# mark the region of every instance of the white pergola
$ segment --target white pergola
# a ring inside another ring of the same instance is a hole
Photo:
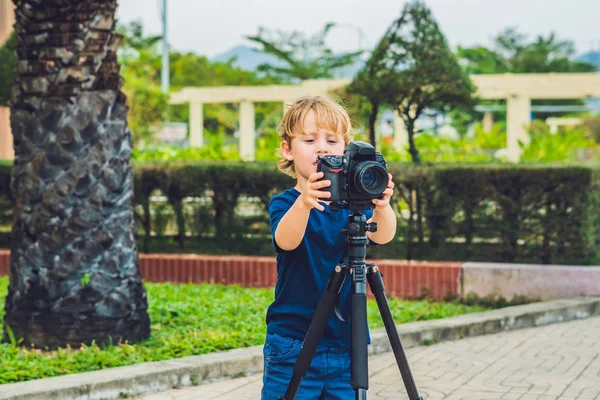
[[[528,126],[531,121],[531,99],[582,99],[600,97],[600,73],[565,74],[551,73],[549,74],[512,74],[472,75],[471,78],[477,89],[477,96],[481,99],[507,99],[507,147],[509,159],[516,162],[520,156],[519,141],[529,143]],[[255,129],[254,102],[282,102],[284,106],[304,96],[327,95],[333,90],[342,88],[350,83],[350,79],[334,79],[332,80],[307,80],[298,85],[198,87],[187,87],[176,93],[171,94],[170,104],[182,104],[189,103],[190,111],[190,146],[201,146],[203,142],[203,105],[218,103],[239,103],[240,121],[240,158],[253,161],[255,150]],[[405,125],[399,115],[394,114],[394,146],[400,149],[408,143]]]

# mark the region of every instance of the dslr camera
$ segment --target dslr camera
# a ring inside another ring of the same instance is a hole
[[[330,202],[338,202],[371,203],[372,199],[383,197],[383,193],[387,187],[389,180],[386,162],[381,153],[377,152],[373,146],[368,143],[359,141],[353,141],[346,148],[343,155],[326,155],[318,157],[317,172],[324,172],[323,180],[331,180],[331,186],[319,190],[331,192]]]

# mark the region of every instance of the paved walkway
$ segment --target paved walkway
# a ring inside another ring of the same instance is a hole
[[[518,400],[600,400],[600,318],[596,317],[577,321],[472,338],[423,347],[407,349],[407,355],[420,394],[426,400],[450,399],[455,400],[490,400],[495,399]],[[140,397],[144,400],[159,400],[224,399],[228,400],[259,399],[262,375],[254,375],[249,377],[211,383],[193,387],[172,390]],[[392,352],[373,356],[369,359],[370,381],[368,400],[404,400],[408,398]]]

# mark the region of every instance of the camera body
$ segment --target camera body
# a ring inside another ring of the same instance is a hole
[[[319,156],[317,167],[317,172],[324,172],[323,180],[330,180],[332,185],[319,190],[331,192],[331,196],[328,200],[335,202],[341,201],[350,202],[369,202],[373,199],[382,197],[389,181],[385,158],[369,143],[358,141],[353,141],[346,148],[343,155],[331,155]]]

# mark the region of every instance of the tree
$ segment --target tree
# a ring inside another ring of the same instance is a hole
[[[278,31],[274,32],[261,27],[257,35],[247,36],[248,39],[262,46],[262,51],[275,56],[281,61],[283,65],[262,64],[257,68],[259,72],[264,72],[288,81],[327,78],[332,78],[335,70],[352,64],[362,51],[338,54],[334,54],[332,50],[325,45],[326,37],[335,24],[327,23],[322,30],[311,36],[307,36],[299,31],[288,32]]]
[[[397,109],[407,128],[409,143],[409,152],[414,163],[420,163],[420,157],[414,141],[415,129],[415,122],[425,110],[448,112],[455,108],[473,105],[474,86],[455,58],[429,9],[421,1],[414,1],[405,5],[399,18],[392,23],[378,44],[367,64],[366,74],[371,80],[371,84],[367,83],[365,87],[380,91],[383,100]],[[360,79],[366,75],[359,75],[355,87],[361,87]],[[369,73],[370,66],[375,69]],[[373,82],[377,82],[375,87],[371,86]]]
[[[552,32],[546,36],[539,35],[531,42],[527,42],[527,36],[518,32],[515,28],[508,28],[495,37],[496,52],[502,56],[508,65],[508,71],[515,73],[544,73],[557,72],[561,73],[584,72],[595,72],[595,67],[591,64],[573,60],[575,53],[575,47],[573,42],[569,40],[561,40],[557,38],[556,34]]]
[[[514,28],[509,27],[497,34],[493,40],[493,46],[489,48],[478,46],[470,48],[459,47],[456,54],[467,73],[472,74],[527,73],[564,73],[595,72],[595,65],[574,60],[575,48],[573,41],[559,39],[553,31],[547,35],[539,35],[531,39]],[[554,100],[555,99],[541,100],[532,100],[532,105],[583,105],[583,100],[566,99]],[[473,112],[460,112],[452,113],[452,118],[471,123],[480,118],[480,114]],[[553,113],[540,113],[536,117],[545,118]],[[498,104],[498,101],[486,100],[485,104]]]
[[[468,72],[473,74],[490,73],[548,73],[595,72],[595,65],[574,60],[575,49],[573,41],[559,39],[553,31],[546,36],[540,34],[530,41],[527,35],[521,33],[514,28],[507,28],[494,37],[494,45],[491,49],[481,46],[470,48],[458,47],[457,56],[465,66]]]
[[[168,94],[163,93],[160,84],[160,73],[161,63],[157,43],[163,38],[159,36],[144,36],[143,24],[138,21],[133,21],[129,25],[119,26],[115,30],[124,37],[118,51],[118,57],[121,62],[121,69],[120,73],[124,80],[123,91],[127,98],[128,114],[128,124],[131,131],[135,147],[143,147],[148,142],[152,140],[152,134],[160,129],[165,121],[168,108]]]
[[[139,274],[132,205],[133,177],[130,161],[132,142],[126,119],[127,113],[116,54],[121,37],[114,32],[116,0],[92,0],[84,2],[73,0],[14,0],[16,7],[17,58],[19,62],[11,111],[11,127],[14,135],[15,159],[12,174],[12,191],[14,198],[14,219],[10,263],[10,282],[5,306],[4,339],[15,336],[23,339],[23,344],[46,348],[95,342],[101,344],[123,340],[136,341],[149,337],[146,292]]]
[[[359,71],[347,89],[350,95],[357,95],[367,100],[370,106],[369,109],[368,122],[369,140],[372,145],[377,148],[375,127],[380,107],[386,104],[390,96],[388,90],[386,77],[389,72],[385,63],[385,53],[389,51],[389,42],[381,41],[371,54],[362,70]]]
[[[482,46],[478,46],[471,48],[464,48],[459,46],[456,53],[457,58],[463,63],[465,70],[468,74],[496,74],[509,72],[510,68],[507,60],[495,51]]]

